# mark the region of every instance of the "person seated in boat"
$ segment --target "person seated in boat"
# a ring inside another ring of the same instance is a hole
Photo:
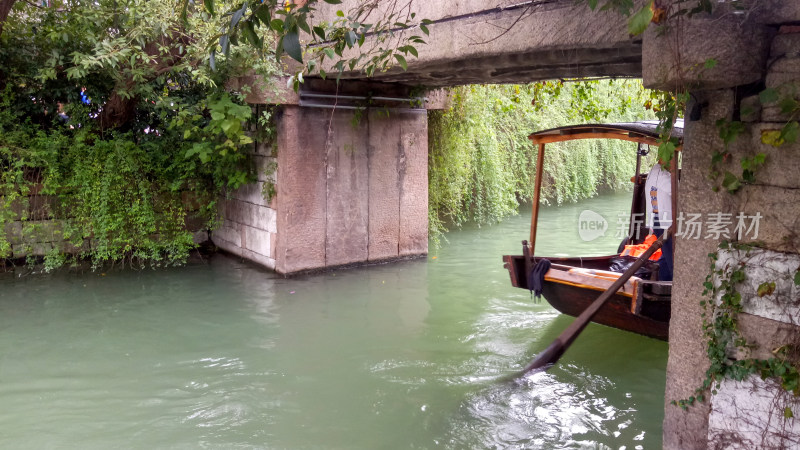
[[[647,225],[656,237],[660,237],[672,225],[672,208],[671,175],[670,171],[664,168],[660,159],[650,170],[645,183],[645,192],[647,207]],[[672,281],[673,275],[673,245],[671,237],[667,236],[663,242],[661,256],[658,260],[659,268],[659,281]]]

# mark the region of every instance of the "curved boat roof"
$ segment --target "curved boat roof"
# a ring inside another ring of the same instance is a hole
[[[600,124],[586,124],[565,126],[532,133],[529,137],[534,144],[542,144],[581,139],[619,139],[652,145],[656,145],[660,134],[656,131],[659,121],[641,121],[639,122]],[[673,128],[672,136],[682,141],[683,137],[683,119],[678,119]]]

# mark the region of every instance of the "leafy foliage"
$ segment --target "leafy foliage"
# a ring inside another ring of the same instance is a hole
[[[649,27],[650,23],[660,24],[678,16],[690,16],[700,13],[712,12],[713,4],[711,0],[675,0],[668,2],[649,0],[645,2],[636,10],[637,4],[632,0],[604,0],[601,5],[600,0],[585,0],[589,7],[594,11],[599,5],[601,10],[613,10],[628,17],[628,31],[632,36],[641,34]],[[736,4],[740,0],[732,0],[731,3]]]
[[[19,2],[0,36],[0,84],[3,90],[0,118],[0,228],[22,231],[0,235],[0,258],[10,256],[12,236],[22,248],[40,242],[56,242],[46,259],[49,268],[68,261],[63,252],[75,250],[98,265],[109,262],[172,263],[182,261],[194,244],[185,224],[189,221],[215,225],[217,195],[255,178],[246,151],[251,142],[245,122],[253,118],[239,95],[224,90],[226,77],[251,70],[266,74],[278,72],[273,63],[253,57],[245,48],[217,61],[217,71],[208,69],[206,43],[218,25],[204,11],[194,11],[183,23],[174,14],[173,0],[86,1],[59,2],[60,8],[40,8]],[[34,217],[33,206],[26,203],[33,192],[53,200],[43,217]]]
[[[447,111],[431,114],[429,126],[429,227],[433,240],[450,225],[458,226],[468,221],[483,223],[495,222],[515,213],[521,202],[530,202],[533,195],[533,178],[537,151],[527,137],[532,131],[576,123],[641,120],[654,117],[642,105],[647,94],[638,81],[588,81],[569,83],[555,81],[521,85],[487,86],[467,86],[454,89],[451,108]],[[598,188],[625,189],[635,168],[635,157],[629,143],[617,142],[575,141],[548,145],[542,193],[545,201],[554,203],[571,202],[595,195]]]
[[[221,17],[228,20],[219,28],[219,45],[211,45],[211,61],[213,65],[218,50],[227,56],[233,46],[246,42],[258,48],[263,47],[263,40],[259,35],[258,30],[268,30],[275,33],[276,39],[274,54],[278,59],[285,54],[303,65],[299,70],[295,70],[290,82],[298,89],[304,74],[317,74],[325,79],[330,71],[336,73],[337,77],[347,70],[359,70],[371,76],[377,71],[384,71],[396,64],[406,70],[409,55],[416,57],[418,53],[416,46],[426,43],[423,37],[428,35],[429,20],[416,18],[411,2],[363,0],[347,11],[337,10],[335,19],[328,21],[315,20],[314,14],[321,2],[317,0],[286,2],[282,0],[246,0],[228,9]],[[214,17],[217,9],[215,0],[204,0],[204,6],[207,13]],[[190,0],[183,0],[183,12],[190,8]],[[338,5],[342,0],[322,0],[329,4]]]

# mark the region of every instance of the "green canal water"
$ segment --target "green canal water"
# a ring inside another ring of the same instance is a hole
[[[554,369],[515,380],[513,376],[572,321],[543,302],[534,302],[527,291],[511,288],[500,256],[517,252],[528,233],[529,211],[496,226],[467,228],[447,234],[447,241],[425,259],[283,279],[223,255],[177,269],[73,273],[0,277],[0,449],[223,448],[327,449],[660,448],[667,344],[592,323]],[[628,209],[628,195],[606,195],[574,205],[543,209],[537,254],[607,253],[615,251],[617,212]],[[604,213],[610,231],[588,243],[578,236],[577,219],[585,208]]]

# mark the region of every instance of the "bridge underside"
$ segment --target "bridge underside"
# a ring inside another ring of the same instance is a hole
[[[468,84],[519,84],[543,80],[571,78],[606,77],[641,77],[642,71],[641,43],[632,43],[628,47],[542,51],[533,51],[525,53],[490,56],[428,63],[415,66],[412,72],[379,74],[376,79],[382,81],[431,87],[444,87]]]
[[[642,77],[642,40],[628,36],[625,18],[615,13],[590,10],[586,4],[569,0],[505,1],[493,2],[490,9],[484,1],[446,0],[417,6],[417,16],[433,20],[428,27],[430,35],[425,37],[427,44],[417,46],[418,58],[408,58],[408,69],[404,72],[399,66],[374,75],[373,80],[431,87],[441,87],[468,84],[503,83],[522,83],[550,79],[609,76],[620,77]],[[350,72],[344,74],[344,78],[355,79],[362,78],[363,74]],[[412,29],[404,33],[422,35],[420,29]]]

